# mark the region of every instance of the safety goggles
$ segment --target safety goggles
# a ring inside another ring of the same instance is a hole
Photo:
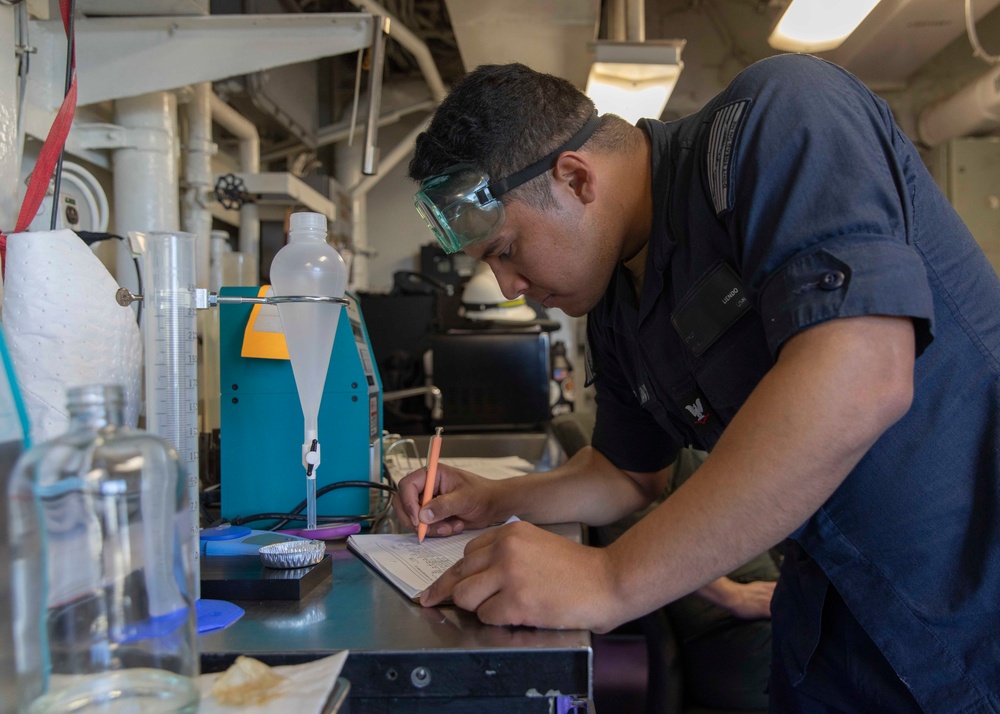
[[[487,174],[469,165],[456,165],[441,174],[423,180],[414,198],[415,206],[446,253],[453,254],[485,239],[504,222],[504,209],[500,197],[553,167],[559,155],[564,152],[577,150],[588,140],[601,122],[595,111],[581,129],[563,144],[538,161],[502,179],[492,182]]]

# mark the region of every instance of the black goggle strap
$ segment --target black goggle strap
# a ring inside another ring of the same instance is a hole
[[[558,156],[565,151],[574,151],[580,148],[591,136],[600,124],[600,118],[596,110],[577,133],[572,136],[563,144],[539,160],[507,177],[494,182],[476,192],[476,196],[482,206],[532,179],[551,168]]]

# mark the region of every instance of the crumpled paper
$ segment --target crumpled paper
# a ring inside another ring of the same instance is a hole
[[[8,236],[7,258],[2,321],[3,332],[28,415],[33,443],[39,443],[66,432],[69,421],[65,395],[69,387],[91,385],[121,385],[124,398],[124,424],[136,426],[141,402],[142,342],[133,311],[119,305],[115,299],[118,283],[91,250],[76,234],[69,230],[16,233]]]
[[[211,692],[213,685],[224,673],[203,674],[199,678],[198,683],[201,694],[198,714],[231,714],[236,711],[242,714],[284,714],[291,711],[297,714],[322,714],[340,675],[349,653],[345,650],[336,654],[304,664],[272,667],[273,672],[288,679],[278,688],[277,695],[261,705],[228,706],[217,701]]]

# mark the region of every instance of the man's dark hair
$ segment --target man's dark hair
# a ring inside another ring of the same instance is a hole
[[[562,144],[581,128],[594,111],[593,101],[565,79],[535,71],[520,63],[502,65],[482,65],[459,80],[437,110],[427,130],[417,137],[415,154],[409,165],[409,176],[417,181],[439,174],[457,164],[468,164],[486,172],[492,180],[503,178],[535,162]],[[549,181],[546,173],[505,195],[504,199],[513,198],[543,207],[550,201]]]

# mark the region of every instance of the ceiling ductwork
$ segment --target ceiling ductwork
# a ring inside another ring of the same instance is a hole
[[[817,54],[849,70],[876,91],[902,88],[913,74],[950,43],[965,33],[964,3],[960,0],[882,0],[839,48]],[[979,20],[1000,4],[1000,0],[974,0],[974,19]]]
[[[918,122],[919,139],[928,147],[934,147],[954,137],[979,135],[996,131],[1000,126],[1000,67],[996,67],[956,93],[928,107],[920,116]]]
[[[513,0],[491,3],[480,0],[445,0],[465,68],[470,71],[481,64],[520,62],[536,70],[564,77],[580,88],[585,86],[592,58],[588,51],[588,42],[595,39],[600,16],[600,2],[596,0],[554,0],[542,3],[531,0]]]

